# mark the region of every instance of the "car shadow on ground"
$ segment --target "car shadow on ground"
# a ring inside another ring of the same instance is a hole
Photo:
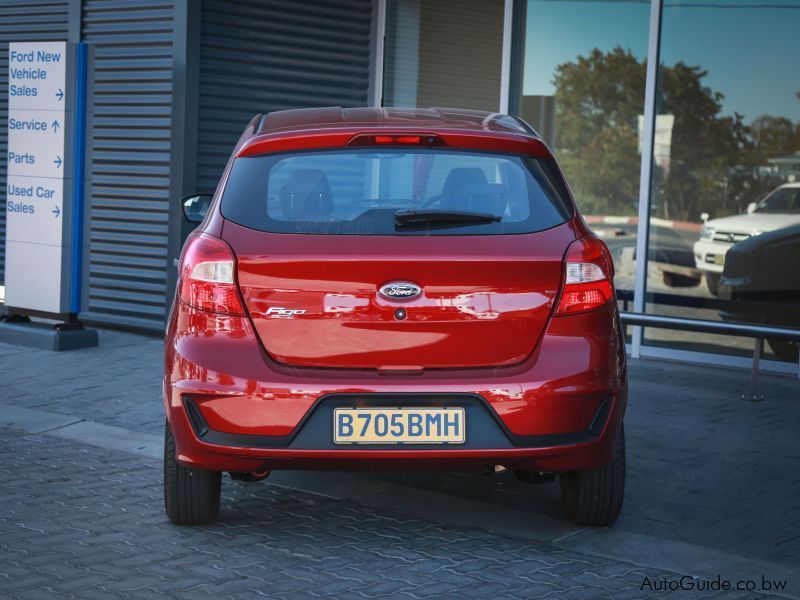
[[[265,506],[256,513],[268,510],[267,505],[273,502],[290,502],[298,490],[314,492],[311,497],[320,502],[350,501],[366,509],[377,508],[393,511],[399,521],[425,519],[457,525],[475,525],[487,531],[508,532],[508,527],[517,527],[520,538],[549,539],[578,529],[565,516],[561,508],[558,480],[554,479],[538,483],[520,480],[512,470],[496,473],[475,471],[453,472],[424,471],[368,472],[321,472],[305,471],[277,472],[263,482],[247,483],[224,480],[221,522],[237,521],[251,512],[250,504],[262,502]],[[541,535],[527,535],[526,530],[537,523],[549,525],[541,529]],[[499,514],[503,514],[503,525],[497,523]],[[244,498],[246,505],[240,508],[237,503]]]

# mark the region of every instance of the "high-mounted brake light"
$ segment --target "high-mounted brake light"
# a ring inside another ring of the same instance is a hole
[[[374,143],[379,144],[408,144],[417,145],[421,143],[421,136],[396,136],[376,135],[374,138]]]
[[[349,146],[372,146],[376,145],[385,146],[389,145],[394,146],[420,146],[425,147],[445,145],[443,140],[439,136],[431,134],[360,134],[352,138],[348,143]]]
[[[613,298],[613,264],[608,249],[602,241],[593,236],[587,236],[571,243],[565,255],[564,284],[556,315],[571,314],[593,310],[602,307]]]
[[[180,296],[182,301],[196,309],[210,312],[237,315],[244,315],[234,276],[235,262],[233,251],[223,240],[202,233],[193,237],[188,241],[181,260],[180,281]]]

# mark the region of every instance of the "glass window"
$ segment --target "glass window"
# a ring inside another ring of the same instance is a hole
[[[461,235],[529,233],[544,230],[564,222],[572,215],[564,186],[552,160],[509,155],[450,150],[364,148],[360,149],[269,155],[237,159],[227,182],[222,201],[222,212],[226,218],[251,228],[280,233],[411,235]],[[418,211],[406,219],[398,211]]]
[[[800,186],[782,186],[777,189],[755,205],[755,207],[752,212],[755,214],[793,215],[800,214]]]
[[[800,3],[784,0],[702,3],[665,0],[662,21],[661,56],[658,78],[656,143],[651,198],[651,226],[647,286],[650,312],[697,318],[800,327],[800,97],[800,72],[796,66],[800,50]],[[754,340],[646,329],[647,344],[751,356]],[[797,346],[791,343],[767,340],[768,358],[798,361]]]
[[[387,9],[383,105],[399,107],[448,107],[495,111],[499,109],[501,72],[504,0],[388,0]]]
[[[532,125],[551,147],[564,170],[579,207],[594,231],[607,242],[614,258],[616,274],[615,281],[619,298],[632,300],[634,283],[634,253],[636,239],[640,170],[640,123],[644,106],[645,70],[648,43],[649,3],[558,0],[529,0],[515,3],[514,20],[519,33],[514,36],[514,72],[518,73],[518,94],[513,97],[512,110]]]

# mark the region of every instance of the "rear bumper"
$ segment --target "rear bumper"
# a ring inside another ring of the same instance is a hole
[[[468,469],[499,464],[508,468],[547,471],[565,471],[591,469],[611,462],[615,443],[623,418],[625,403],[624,394],[610,399],[610,409],[602,428],[588,436],[563,435],[564,442],[532,447],[519,447],[515,446],[447,449],[366,449],[351,447],[335,448],[304,448],[293,445],[286,447],[266,447],[251,436],[237,442],[233,436],[226,436],[224,445],[209,432],[201,435],[193,426],[185,411],[175,412],[170,422],[178,449],[178,458],[183,463],[197,468],[245,472],[287,469],[375,470],[396,469]],[[272,443],[268,439],[261,442]]]
[[[383,375],[372,372],[293,368],[273,363],[256,340],[247,319],[205,314],[182,307],[173,315],[167,337],[165,391],[165,408],[175,439],[179,461],[197,468],[233,471],[259,471],[281,469],[458,469],[500,464],[510,468],[547,471],[587,470],[610,462],[626,406],[627,394],[624,347],[612,304],[588,314],[554,318],[534,353],[523,364],[506,368],[434,371],[418,375]],[[332,421],[326,413],[336,402],[381,405],[388,394],[401,398],[400,404],[420,402],[432,405],[465,402],[473,412],[467,421],[467,445],[456,447],[416,447],[412,449],[334,446],[331,439]],[[495,425],[477,426],[483,417]]]

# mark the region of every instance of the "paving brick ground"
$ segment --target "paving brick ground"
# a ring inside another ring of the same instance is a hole
[[[163,371],[163,343],[161,339],[108,330],[102,330],[100,347],[77,351],[56,353],[0,343],[0,363],[2,367],[2,391],[0,397],[2,403],[41,409],[144,432],[161,432],[164,420],[161,396],[161,379]]]
[[[742,565],[763,565],[764,576],[800,570],[800,384],[789,378],[765,377],[766,402],[754,404],[738,400],[749,374],[658,362],[634,362],[631,366],[631,399],[626,422],[629,456],[628,490],[621,520],[610,531],[577,530],[560,521],[556,486],[519,484],[509,473],[494,477],[471,474],[379,474],[366,476],[359,484],[370,489],[389,484],[417,504],[390,509],[366,505],[358,496],[334,498],[304,491],[304,474],[286,485],[224,483],[221,522],[204,528],[179,528],[167,523],[163,513],[158,460],[11,428],[0,428],[0,597],[155,597],[248,596],[291,597],[629,598],[682,596],[639,589],[644,579],[677,578],[687,570],[665,568],[659,550],[686,546],[688,552],[707,551],[721,577],[736,578]],[[0,405],[46,411],[145,434],[162,434],[163,420],[160,395],[161,340],[119,332],[101,331],[101,348],[58,354],[0,345]],[[557,523],[558,532],[542,540],[523,535],[527,515],[536,524]],[[468,501],[486,515],[485,521],[465,527],[457,516]],[[423,491],[453,504],[452,515],[426,507]],[[502,527],[494,521],[507,514],[520,515],[519,534]],[[790,579],[787,595],[800,597],[799,577]],[[745,593],[726,592],[722,598],[750,597]],[[691,592],[683,597],[705,597],[705,593]]]
[[[264,484],[230,484],[225,487],[225,514],[219,524],[201,528],[179,528],[166,523],[162,510],[159,466],[156,462],[41,436],[25,435],[5,429],[0,438],[2,505],[0,516],[0,594],[23,598],[61,597],[96,598],[120,597],[147,598],[166,593],[178,598],[243,595],[279,598],[336,597],[428,597],[515,598],[538,597],[581,598],[627,598],[656,597],[639,591],[645,576],[662,577],[665,573],[480,531],[454,527]]]

